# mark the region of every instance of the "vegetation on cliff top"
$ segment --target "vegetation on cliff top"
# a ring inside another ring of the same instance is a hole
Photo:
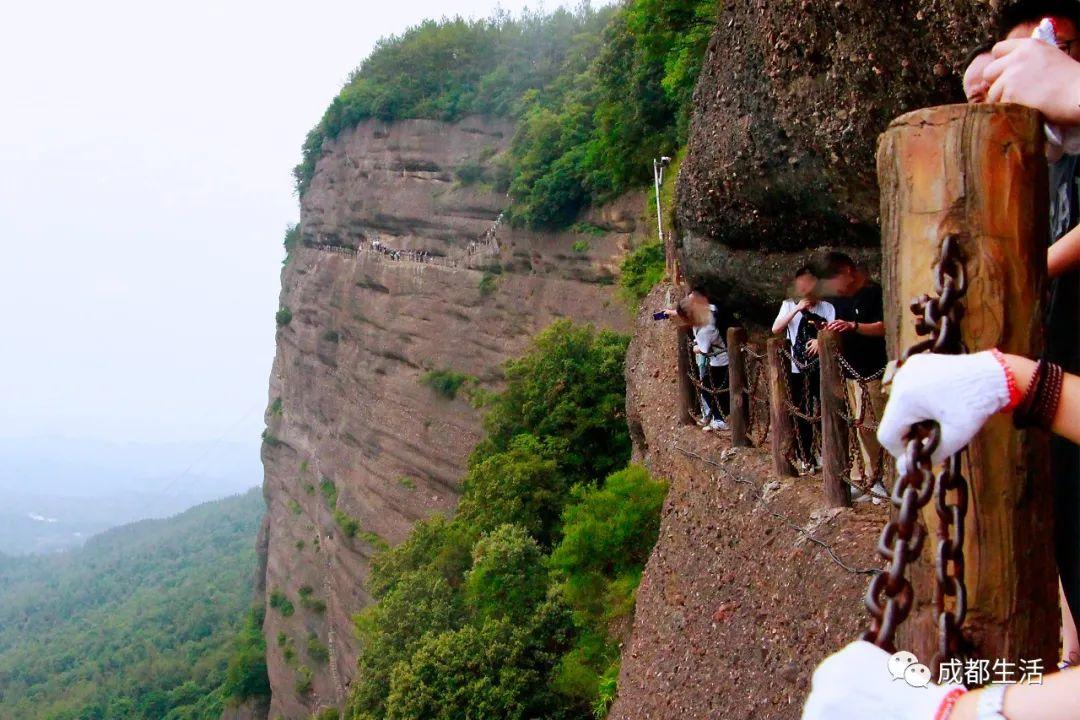
[[[230,699],[269,693],[258,610],[245,615],[251,601],[251,574],[256,562],[254,540],[265,506],[259,490],[244,495],[208,503],[167,520],[146,521],[116,529],[91,539],[83,549],[57,556],[0,559],[0,717],[51,720],[217,720]]]
[[[582,208],[648,182],[652,157],[671,153],[685,141],[692,94],[718,10],[715,0],[628,0],[618,7],[591,8],[586,1],[573,11],[561,9],[547,15],[526,13],[516,19],[502,12],[487,20],[470,21],[459,18],[426,22],[382,41],[353,74],[304,142],[302,162],[294,169],[298,193],[306,192],[325,142],[369,118],[391,121],[412,118],[429,118],[452,121],[474,113],[513,118],[517,127],[510,152],[498,158],[501,181],[512,197],[510,220],[533,227],[562,227],[572,223]]]
[[[665,486],[639,467],[626,467],[630,446],[623,410],[625,337],[561,321],[537,336],[529,354],[507,365],[507,390],[491,399],[485,422],[487,436],[471,457],[456,519],[437,516],[417,524],[406,542],[375,557],[367,587],[378,602],[355,617],[361,652],[345,717],[355,720],[476,717],[521,718],[587,718],[604,712],[610,703],[619,663],[618,628],[626,626],[644,563],[657,537]]]

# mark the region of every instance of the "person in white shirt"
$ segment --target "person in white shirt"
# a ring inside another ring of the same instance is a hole
[[[694,340],[693,349],[697,363],[699,377],[705,389],[698,398],[701,404],[703,430],[708,431],[728,429],[725,419],[730,410],[730,400],[727,392],[729,383],[729,361],[725,339],[716,324],[717,309],[700,290],[692,290],[674,309],[665,311],[668,318],[690,332]]]
[[[692,325],[695,355],[708,359],[703,378],[703,383],[707,389],[702,395],[702,402],[706,411],[704,431],[723,430],[728,428],[725,419],[730,411],[730,399],[727,391],[729,386],[729,361],[725,339],[716,322],[717,308],[699,291],[695,290],[681,303]]]
[[[817,330],[837,318],[835,306],[817,297],[818,279],[810,269],[804,266],[796,272],[793,284],[794,299],[785,299],[771,329],[777,335],[786,335],[790,343],[792,359],[790,378],[791,397],[804,415],[813,416],[819,395],[820,375],[817,357]],[[803,418],[796,416],[797,440],[795,448],[801,471],[805,472],[812,468],[820,468],[820,461],[813,450],[814,425]]]

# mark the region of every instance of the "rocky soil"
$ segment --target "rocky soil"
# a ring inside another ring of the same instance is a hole
[[[633,318],[615,297],[612,281],[620,257],[634,240],[644,199],[632,196],[592,214],[588,221],[609,231],[603,235],[539,234],[497,227],[498,248],[487,241],[506,199],[481,182],[466,186],[459,177],[462,168],[486,164],[510,142],[508,125],[471,117],[457,124],[422,121],[364,124],[327,147],[302,203],[302,246],[294,250],[283,271],[281,304],[292,312],[292,321],[279,329],[269,394],[268,437],[263,449],[268,516],[265,579],[268,600],[279,593],[293,605],[293,614],[268,606],[265,627],[273,699],[269,717],[304,720],[319,709],[342,706],[357,662],[351,617],[370,601],[363,588],[370,558],[380,543],[402,542],[415,521],[436,512],[452,513],[466,457],[481,435],[480,417],[463,392],[451,401],[420,382],[428,370],[453,370],[476,378],[474,387],[498,389],[503,361],[520,354],[536,332],[561,315],[627,331]],[[373,239],[395,249],[431,252],[440,263],[397,261],[368,250]],[[360,523],[354,537],[342,531],[341,514]],[[304,667],[312,670],[310,688],[303,687]],[[326,646],[328,659],[319,659],[318,645]]]
[[[675,413],[677,393],[675,331],[640,314],[628,358],[628,415],[637,440],[635,454],[657,475],[670,481],[659,541],[647,565],[639,591],[632,635],[624,648],[618,698],[608,720],[798,719],[813,668],[823,657],[859,636],[868,619],[861,600],[869,579],[865,571],[879,566],[873,549],[887,516],[885,508],[864,504],[840,512],[823,510],[819,476],[777,480],[765,449],[730,451],[728,434],[703,433],[695,426],[679,425]],[[664,302],[665,288],[654,291],[653,304]]]
[[[872,248],[878,245],[878,196],[874,160],[877,138],[893,118],[911,109],[963,100],[960,64],[967,50],[988,37],[987,25],[995,0],[805,0],[779,3],[766,0],[732,0],[722,3],[719,27],[711,42],[696,92],[688,153],[679,179],[677,216],[684,270],[691,280],[706,284],[712,293],[753,316],[775,300],[781,280],[799,264],[809,249],[827,246]]]

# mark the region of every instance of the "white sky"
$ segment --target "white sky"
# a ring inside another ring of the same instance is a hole
[[[50,435],[138,442],[230,438],[258,442],[272,358],[283,232],[299,216],[290,173],[305,135],[378,37],[397,32],[425,18],[448,14],[489,15],[497,0],[439,0],[360,1],[192,0],[167,5],[136,0],[40,0],[2,5],[0,53],[0,317],[4,339],[0,345],[0,437]],[[516,13],[526,2],[502,0],[501,6]]]

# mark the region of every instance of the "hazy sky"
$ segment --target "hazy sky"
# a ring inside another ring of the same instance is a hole
[[[257,443],[272,359],[283,232],[299,216],[290,173],[305,134],[378,38],[426,18],[447,14],[488,15],[497,4],[515,13],[527,3],[510,0],[446,0],[350,1],[198,0],[169,4],[133,0],[6,2],[0,16],[5,32],[0,48],[0,241],[3,247],[0,292],[4,339],[0,356],[0,437],[52,435],[125,441],[198,440],[225,437]]]

